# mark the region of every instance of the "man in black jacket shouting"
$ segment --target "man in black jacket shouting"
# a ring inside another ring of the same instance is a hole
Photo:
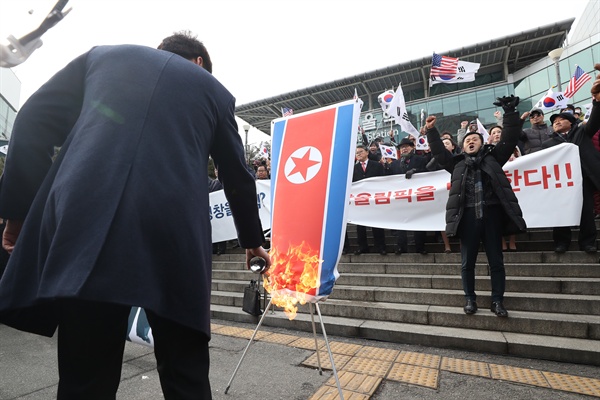
[[[504,306],[505,273],[501,243],[503,235],[525,231],[526,225],[516,197],[502,167],[509,159],[517,143],[521,131],[519,117],[516,108],[519,101],[518,97],[511,96],[500,98],[494,104],[504,108],[504,126],[500,142],[495,145],[484,145],[482,136],[477,132],[467,132],[462,143],[463,154],[454,155],[445,148],[435,127],[436,116],[431,116],[426,119],[427,137],[433,156],[446,170],[452,174],[450,191],[446,209],[446,232],[449,238],[455,236],[460,237],[462,264],[461,275],[466,301],[464,308],[465,314],[474,314],[477,310],[475,287],[475,266],[480,242],[482,242],[486,253],[490,269],[492,290],[491,299],[491,311],[500,317],[507,317],[508,313]]]

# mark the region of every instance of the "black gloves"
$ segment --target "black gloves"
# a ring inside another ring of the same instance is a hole
[[[502,107],[505,113],[510,112],[516,112],[516,108],[519,103],[519,97],[515,97],[514,95],[509,96],[511,97],[504,96],[506,97],[497,98],[497,100],[493,104],[497,106]]]
[[[413,174],[416,172],[416,169],[413,168],[413,169],[408,170],[405,174],[406,179],[411,179]]]

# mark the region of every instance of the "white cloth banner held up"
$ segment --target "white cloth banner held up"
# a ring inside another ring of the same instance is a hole
[[[409,181],[402,175],[368,178],[352,184],[348,221],[355,224],[399,230],[440,231],[445,230],[445,212],[450,180],[450,175],[446,170],[414,174]],[[578,146],[566,143],[551,148],[520,157],[504,165],[504,170],[511,183],[520,205],[528,228],[535,228],[565,226],[575,226],[579,224],[582,204],[582,180]],[[213,242],[233,239],[237,238],[232,217],[216,218],[213,210]],[[270,181],[257,181],[257,190],[260,201],[260,214],[264,229],[270,228],[270,215],[267,207],[270,203]],[[213,195],[220,192],[211,193],[211,211],[216,205],[220,211],[222,203],[212,204]],[[290,216],[294,218],[302,216]]]
[[[219,190],[209,194],[210,202],[209,212],[212,229],[212,239],[213,243],[235,239],[237,238],[237,234],[229,206],[223,190]],[[262,226],[263,230],[269,230],[271,226],[270,197],[270,180],[256,180],[257,192],[257,203]]]

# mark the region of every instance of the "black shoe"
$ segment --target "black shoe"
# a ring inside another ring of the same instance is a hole
[[[505,317],[509,316],[507,311],[504,307],[502,302],[498,301],[499,302],[492,302],[491,309],[491,311],[495,313],[497,317]]]
[[[419,253],[422,255],[426,255],[429,253],[425,250],[421,250]]]
[[[387,251],[385,249],[381,249],[383,250],[380,250],[380,255],[387,255]]]
[[[566,252],[567,250],[567,246],[563,244],[561,244],[556,246],[554,251],[557,253],[561,254]]]
[[[347,253],[347,251],[348,250],[344,249],[343,248],[342,255],[346,255]]]
[[[589,254],[595,254],[597,251],[597,247],[593,245],[587,245],[589,246],[585,246],[584,251]]]
[[[400,255],[407,252],[407,250],[399,248],[398,247],[395,251],[396,256],[397,255]]]
[[[354,255],[360,255],[364,253],[368,253],[370,251],[367,249],[359,249],[354,252]]]
[[[470,315],[476,313],[478,308],[477,305],[476,301],[472,300],[467,300],[465,305],[464,308],[464,313]]]

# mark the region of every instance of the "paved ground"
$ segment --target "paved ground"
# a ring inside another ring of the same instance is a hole
[[[600,398],[600,368],[591,366],[568,364],[460,351],[334,337],[328,336],[329,343],[346,400],[369,399],[377,400],[414,399],[571,399]],[[256,326],[214,320],[211,347],[211,381],[214,400],[276,400],[335,399],[339,397],[326,349],[319,353],[323,373],[319,375],[313,336],[306,333],[272,328],[261,327],[226,395],[224,391]],[[55,398],[58,377],[56,367],[56,342],[54,338],[45,338],[23,333],[0,324],[0,400],[45,400]],[[123,400],[162,399],[162,395],[151,348],[127,342],[123,366],[122,380],[117,398]],[[320,345],[324,344],[323,337],[319,336]]]

